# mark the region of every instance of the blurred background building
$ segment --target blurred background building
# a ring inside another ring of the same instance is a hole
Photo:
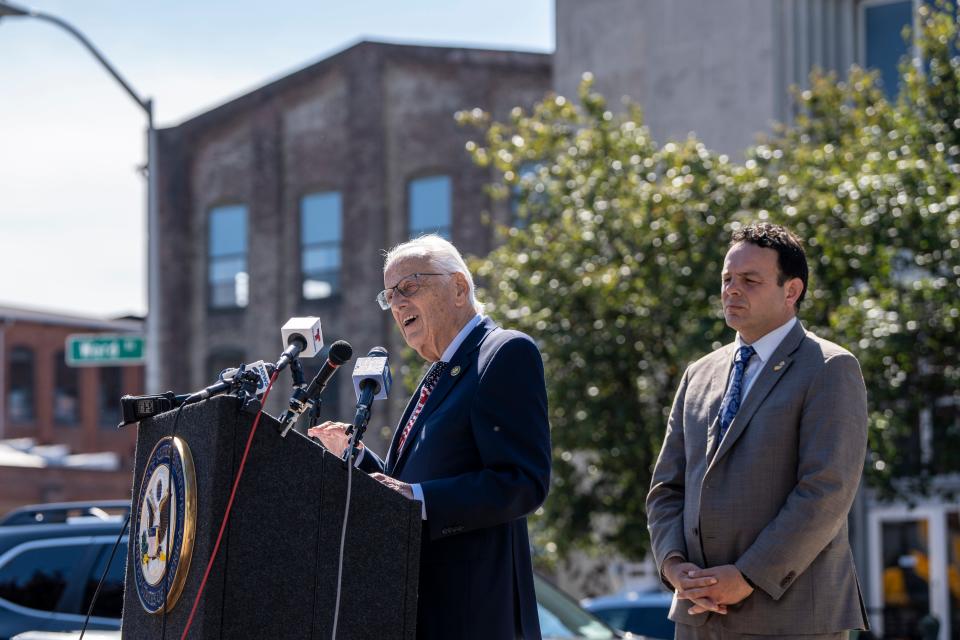
[[[82,345],[105,344],[101,337],[141,336],[143,322],[139,319],[102,320],[28,309],[0,306],[0,390],[0,487],[0,512],[27,503],[126,496],[129,492],[136,432],[134,428],[118,432],[120,395],[142,393],[145,368],[140,360],[127,365],[107,353],[94,354]]]
[[[897,64],[908,48],[901,31],[910,25],[917,0],[753,0],[642,2],[631,0],[556,0],[556,50],[554,58],[554,87],[562,95],[574,95],[584,72],[592,72],[596,88],[615,109],[625,97],[642,106],[645,122],[658,142],[683,139],[692,131],[707,147],[736,157],[776,122],[789,123],[793,115],[790,87],[805,87],[812,68],[835,72],[842,79],[852,64],[879,70],[888,96],[896,95],[898,77]]]

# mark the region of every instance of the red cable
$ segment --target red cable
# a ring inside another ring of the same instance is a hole
[[[238,470],[220,527],[216,542],[193,604],[185,627],[180,640],[185,640],[193,620],[210,572],[217,555],[224,531],[230,515],[233,502],[245,465],[251,446],[253,438],[258,426],[260,418],[263,412],[262,407],[266,402],[270,391],[279,371],[275,371],[263,396],[261,409],[255,417]]]

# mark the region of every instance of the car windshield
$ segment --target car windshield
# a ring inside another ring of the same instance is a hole
[[[584,610],[574,601],[538,575],[534,575],[540,624],[543,640],[554,640],[580,638],[592,640],[604,640],[617,638],[611,629],[598,619]]]

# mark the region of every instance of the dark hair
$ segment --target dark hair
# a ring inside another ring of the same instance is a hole
[[[743,242],[747,242],[761,247],[775,250],[778,255],[778,285],[782,285],[789,279],[800,278],[804,287],[795,304],[797,310],[805,296],[807,290],[809,270],[804,249],[799,238],[790,231],[782,226],[768,223],[755,223],[737,230],[733,233],[730,246]]]

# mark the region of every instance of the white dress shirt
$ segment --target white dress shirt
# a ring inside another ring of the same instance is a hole
[[[741,402],[745,400],[756,379],[758,374],[798,321],[795,316],[784,324],[755,341],[752,345],[756,353],[750,359],[746,368],[742,385]],[[737,349],[747,345],[738,332],[735,341]],[[733,375],[728,382],[728,389],[732,381]]]
[[[467,321],[463,327],[443,352],[440,361],[449,363],[451,359],[462,344],[471,331],[483,321],[484,316],[477,314]],[[422,519],[426,520],[427,516],[422,488],[419,483],[411,485],[414,499],[421,502]]]

